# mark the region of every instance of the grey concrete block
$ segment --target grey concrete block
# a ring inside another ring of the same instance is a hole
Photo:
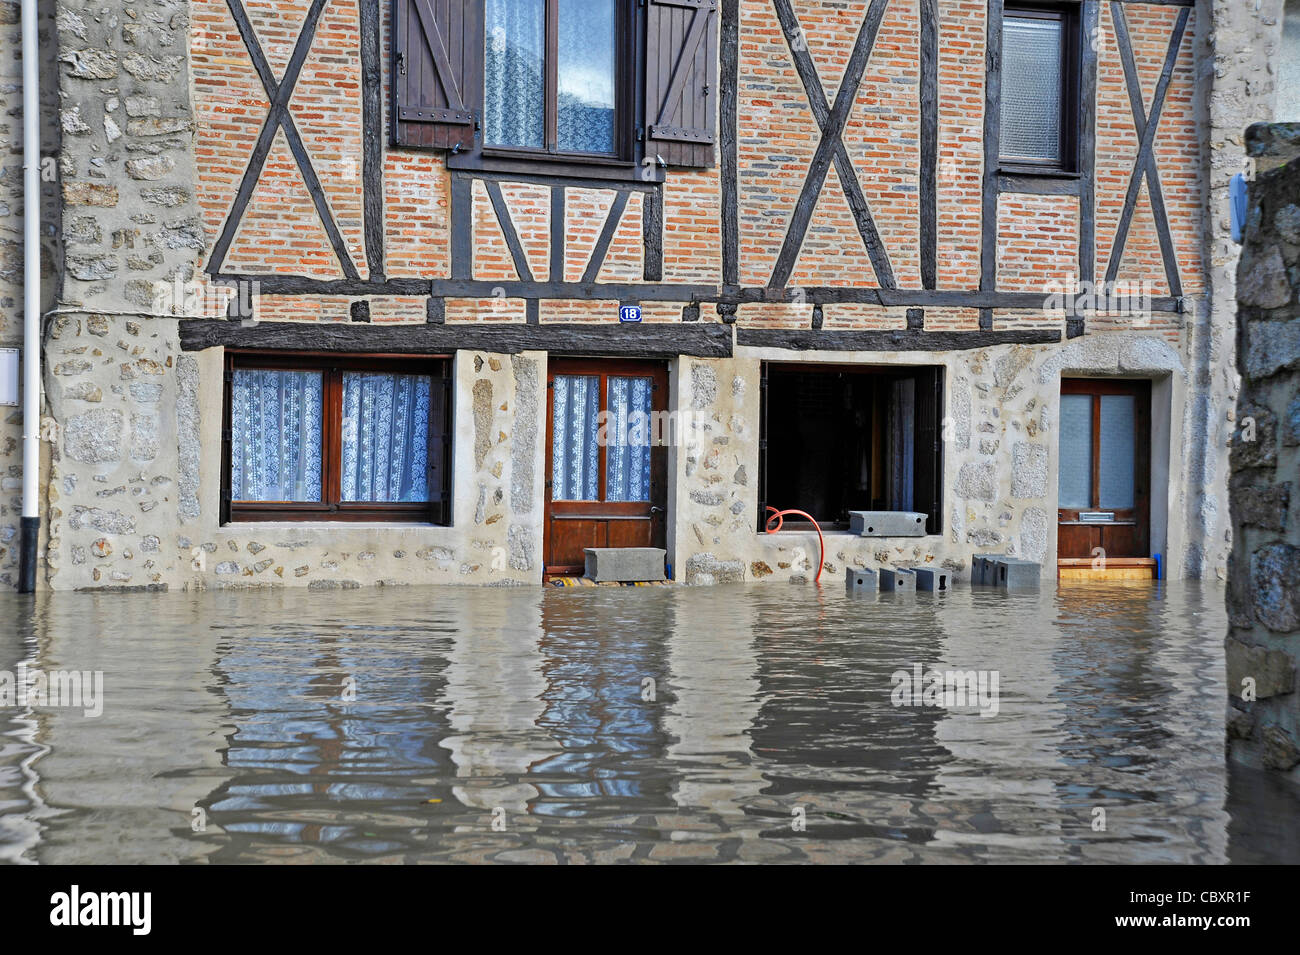
[[[995,565],[997,561],[1004,559],[1008,556],[1004,554],[977,554],[972,557],[972,567],[971,582],[972,586],[992,587],[997,585]]]
[[[918,537],[925,536],[926,515],[922,513],[898,511],[850,511],[850,532],[865,537]]]
[[[911,569],[899,568],[897,569],[882,569],[880,573],[881,590],[885,592],[915,593],[917,586],[917,576]]]
[[[934,592],[945,592],[950,589],[951,579],[949,572],[945,570],[939,570],[932,568],[915,568],[915,573],[917,589],[921,591]]]
[[[1030,561],[1003,557],[994,562],[995,577],[995,586],[1011,591],[1037,591],[1040,587],[1041,565]]]
[[[665,565],[666,551],[658,548],[586,548],[585,553],[585,576],[598,582],[627,582],[660,581],[665,579]]]
[[[850,593],[876,593],[879,588],[879,576],[875,570],[864,568],[846,568],[846,590]]]

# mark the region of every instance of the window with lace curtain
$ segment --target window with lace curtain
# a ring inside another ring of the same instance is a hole
[[[390,359],[344,356],[329,358],[287,354],[248,354],[231,352],[227,354],[223,471],[223,520],[356,520],[449,522],[449,362],[444,359]]]

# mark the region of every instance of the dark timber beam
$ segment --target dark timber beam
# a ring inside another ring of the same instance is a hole
[[[380,44],[381,24],[379,0],[359,0],[361,47],[363,146],[362,180],[365,245],[369,279],[382,281],[385,275],[383,147],[384,137],[384,117],[382,99],[382,74]]]
[[[513,222],[511,214],[502,194],[500,183],[494,180],[489,180],[484,183],[488,196],[504,238],[511,255],[513,264],[520,280],[526,282],[533,282],[533,275]]]
[[[939,64],[938,0],[920,0],[920,140],[919,207],[920,268],[923,287],[930,289],[937,288],[937,199],[938,177],[939,122],[938,90]]]
[[[926,331],[917,329],[895,330],[817,330],[790,328],[767,329],[739,326],[737,330],[736,345],[746,347],[800,350],[901,352],[906,351],[945,351],[966,350],[1008,344],[1049,344],[1061,341],[1061,334],[1058,330],[944,331]]]
[[[592,251],[582,278],[582,283],[595,283],[601,268],[605,261],[609,246],[621,220],[627,204],[629,193],[619,191],[615,196]]]
[[[1106,271],[1106,283],[1113,283],[1117,278],[1142,182],[1146,181],[1168,285],[1172,296],[1182,296],[1182,287],[1154,150],[1155,137],[1191,10],[1184,6],[1179,12],[1153,99],[1150,116],[1146,112],[1125,13],[1121,2],[1111,2],[1111,10],[1136,132],[1139,137],[1139,146]]]
[[[805,42],[796,42],[803,34],[789,0],[772,0],[811,110],[820,131],[820,140],[812,158],[769,283],[773,287],[785,287],[793,270],[830,166],[834,164],[848,204],[880,285],[892,289],[896,284],[891,265],[842,137],[855,100],[889,0],[873,0],[859,31],[832,108],[828,104],[824,88]]]
[[[722,0],[720,14],[720,98],[721,196],[722,277],[723,285],[734,286],[739,285],[739,229],[738,150],[739,0]]]
[[[997,287],[997,258],[1000,145],[1000,109],[1001,97],[1003,0],[989,0],[987,12],[986,43],[986,95],[984,125],[984,163],[981,196],[981,267],[980,290],[987,292]],[[992,310],[984,307],[979,314],[980,329],[991,330],[993,326]]]
[[[179,331],[182,350],[193,351],[219,346],[240,349],[408,354],[442,354],[459,350],[477,350],[508,354],[536,350],[573,355],[667,358],[679,355],[716,358],[732,356],[732,328],[716,323],[648,323],[644,324],[594,323],[553,324],[487,323],[397,323],[363,324],[332,322],[262,322],[251,324],[206,319],[180,320]]]
[[[227,4],[270,104],[269,110],[221,232],[214,244],[207,268],[210,273],[219,272],[257,185],[277,131],[282,131],[344,275],[347,279],[358,279],[359,275],[331,213],[323,190],[289,109],[288,104],[312,45],[325,0],[315,0],[307,13],[282,80],[277,80],[267,60],[241,0],[227,0]]]
[[[1079,214],[1078,273],[1081,282],[1090,286],[1095,282],[1096,248],[1095,154],[1097,121],[1097,86],[1098,52],[1091,38],[1099,35],[1100,23],[1100,0],[1084,0],[1081,11],[1081,31],[1083,39],[1081,62],[1079,148]],[[1066,317],[1067,338],[1079,337],[1085,332],[1085,318],[1080,315]]]

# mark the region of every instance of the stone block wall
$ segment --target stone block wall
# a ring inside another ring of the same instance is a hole
[[[1236,534],[1230,561],[1229,615],[1230,629],[1226,644],[1229,698],[1228,727],[1230,753],[1235,760],[1285,773],[1300,783],[1300,697],[1296,684],[1300,647],[1300,510],[1294,499],[1300,488],[1300,125],[1252,126],[1247,144],[1260,169],[1251,189],[1246,235],[1238,275],[1238,366],[1242,379],[1238,408],[1239,432],[1232,448],[1231,511]]]

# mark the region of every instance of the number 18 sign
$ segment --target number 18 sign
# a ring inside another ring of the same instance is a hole
[[[619,321],[626,323],[640,323],[642,320],[642,308],[638,305],[622,305],[619,310]]]

